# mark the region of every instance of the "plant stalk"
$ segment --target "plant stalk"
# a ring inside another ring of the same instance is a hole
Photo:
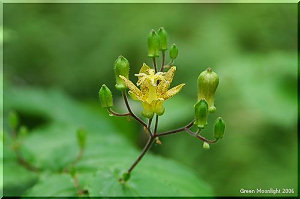
[[[140,161],[146,153],[150,148],[153,143],[154,139],[155,138],[151,137],[148,139],[148,141],[141,153],[137,158],[133,164],[132,164],[128,170],[128,173],[132,173],[131,172]]]

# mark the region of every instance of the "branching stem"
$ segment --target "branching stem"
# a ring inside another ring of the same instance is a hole
[[[128,173],[130,173],[140,161],[146,153],[150,148],[153,143],[154,139],[154,137],[150,137],[148,140],[148,141],[141,153],[137,158],[133,164],[132,164],[128,170]]]
[[[124,100],[127,108],[129,112],[129,115],[132,117],[145,127],[149,132],[150,137],[152,137],[152,133],[149,125],[149,128],[148,125],[133,113],[130,107],[127,97],[126,93],[124,91],[122,92],[123,98]]]
[[[190,123],[183,127],[173,130],[172,130],[155,135],[157,136],[155,137],[159,137],[167,135],[176,133],[185,131],[186,128],[188,128],[192,127],[193,123],[194,125],[194,121],[193,119]]]
[[[191,129],[186,128],[186,130],[190,135],[194,136],[198,139],[206,142],[212,144],[217,142],[218,140],[219,139],[212,140],[208,140],[208,139],[204,137],[199,134],[198,133],[198,132],[195,133],[190,130]]]
[[[113,114],[112,115],[121,117],[124,116],[129,116],[132,114],[128,113],[121,114],[114,111],[110,108],[108,108],[109,113]]]

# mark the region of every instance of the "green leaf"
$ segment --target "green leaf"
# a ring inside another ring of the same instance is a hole
[[[3,194],[6,196],[18,196],[22,195],[25,191],[36,183],[37,179],[37,174],[27,170],[15,161],[9,160],[5,160],[4,163],[3,168],[5,172],[3,177]]]
[[[137,150],[125,137],[121,136],[122,132],[117,128],[113,124],[108,116],[99,114],[55,91],[44,91],[24,88],[22,89],[9,89],[12,91],[6,95],[10,107],[25,114],[29,112],[34,113],[41,117],[48,117],[47,121],[44,125],[33,128],[23,141],[21,150],[24,156],[29,163],[41,169],[39,181],[30,189],[26,192],[26,196],[76,196],[78,190],[76,190],[70,174],[63,173],[77,158],[80,150],[76,139],[76,130],[80,127],[86,129],[86,145],[82,158],[74,165],[80,186],[88,191],[90,196],[208,196],[213,194],[208,185],[199,179],[196,173],[189,168],[171,160],[147,153],[144,158],[132,173],[130,180],[124,186],[119,182],[119,178],[124,171],[129,167],[141,151],[141,149]],[[14,175],[11,170],[9,175]]]
[[[64,196],[68,197],[77,196],[77,191],[73,183],[73,180],[70,175],[66,174],[45,174],[47,175],[42,175],[38,183],[24,195],[27,197],[29,196],[50,197],[60,197]]]

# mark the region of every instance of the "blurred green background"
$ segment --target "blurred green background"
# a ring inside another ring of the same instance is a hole
[[[175,62],[177,69],[173,86],[183,82],[187,84],[180,93],[166,103],[166,113],[161,117],[159,131],[180,127],[190,121],[193,116],[193,105],[196,101],[197,91],[196,81],[199,73],[208,67],[212,67],[220,77],[220,83],[215,97],[217,112],[210,116],[208,129],[202,133],[212,139],[212,124],[216,117],[222,116],[227,125],[224,139],[207,151],[202,149],[202,143],[187,134],[180,134],[162,138],[162,146],[154,145],[151,152],[176,161],[193,169],[199,178],[206,182],[217,196],[239,196],[242,188],[246,189],[293,188],[297,194],[297,35],[297,4],[4,4],[4,111],[7,113],[11,99],[5,95],[13,90],[21,91],[26,88],[41,91],[55,89],[68,95],[93,111],[102,115],[97,120],[105,121],[112,120],[109,124],[116,128],[119,136],[125,136],[128,141],[137,147],[142,147],[146,138],[137,124],[123,119],[108,117],[99,106],[97,97],[100,86],[104,83],[110,87],[113,93],[117,111],[125,111],[120,94],[114,88],[113,62],[121,54],[131,62],[130,78],[135,81],[135,76],[143,62],[151,64],[151,60],[147,56],[147,35],[152,28],[157,29],[162,26],[168,31],[170,44],[176,43],[179,49],[179,56]],[[23,111],[22,122],[33,128],[42,122]],[[141,111],[139,103],[132,103],[137,114]],[[22,102],[21,94],[18,101]]]

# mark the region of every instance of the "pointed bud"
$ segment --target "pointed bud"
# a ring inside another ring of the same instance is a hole
[[[125,78],[129,79],[129,74],[130,66],[128,61],[125,57],[121,56],[119,56],[116,60],[114,64],[114,68],[116,80],[116,84],[115,86],[118,90],[122,91],[126,89],[127,89],[127,87],[124,82],[119,76],[120,75],[124,76]]]
[[[12,129],[16,129],[18,127],[19,123],[19,118],[16,112],[15,111],[11,111],[8,116],[9,122],[9,124]]]
[[[160,42],[160,38],[156,32],[155,30],[151,30],[151,31],[148,37],[148,57],[154,58],[152,57],[157,57],[159,56]]]
[[[214,128],[214,137],[217,139],[223,138],[225,130],[225,124],[224,120],[220,117],[218,117],[215,123]]]
[[[84,149],[85,148],[86,140],[86,132],[83,128],[79,128],[76,133],[77,135],[77,141],[80,148],[80,149]]]
[[[206,142],[203,143],[203,148],[207,150],[210,149],[210,145]]]
[[[195,113],[195,120],[194,125],[195,123],[198,127],[198,128],[202,129],[207,125],[208,109],[208,104],[205,99],[201,99],[194,105]]]
[[[198,77],[198,82],[197,80],[198,86],[198,100],[205,98],[208,104],[208,108],[209,112],[214,112],[216,109],[214,105],[214,96],[219,83],[219,79],[218,75],[214,72],[213,72],[211,68],[208,68],[208,69],[202,72]]]
[[[170,48],[169,53],[171,59],[174,60],[177,58],[178,54],[178,49],[176,45],[177,44],[173,44]]]
[[[99,91],[99,97],[101,105],[104,108],[109,108],[113,106],[113,103],[112,94],[109,88],[104,84],[103,84]]]
[[[160,29],[159,27],[158,34],[158,35],[160,39],[160,50],[163,51],[167,50],[168,42],[168,37],[167,33],[163,27],[161,27]]]

